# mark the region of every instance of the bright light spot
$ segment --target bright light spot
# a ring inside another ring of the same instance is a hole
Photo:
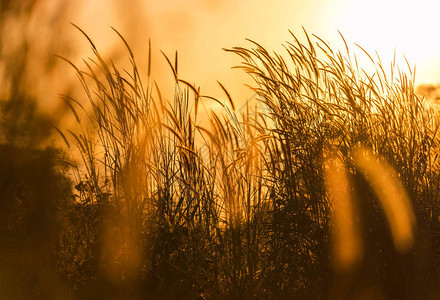
[[[351,195],[350,188],[350,184],[343,163],[339,157],[335,156],[328,157],[324,164],[324,175],[327,195],[330,203],[330,219],[332,224],[333,234],[333,260],[334,266],[337,270],[344,271],[350,270],[360,262],[362,255],[362,243],[359,225],[357,221],[359,213]]]
[[[439,61],[438,55],[440,47],[440,41],[435,34],[438,24],[438,13],[440,9],[440,2],[429,0],[410,1],[406,0],[372,0],[368,1],[360,0],[345,0],[343,18],[341,25],[341,30],[345,37],[351,42],[360,44],[370,52],[378,51],[384,63],[392,60],[395,48],[399,60],[398,65],[402,66],[402,53],[406,56],[412,66],[416,63],[418,72],[416,78],[418,82],[429,81],[439,81],[438,71],[434,64]]]
[[[398,252],[403,253],[408,252],[414,244],[415,215],[409,198],[402,184],[396,171],[389,165],[375,156],[371,150],[362,147],[355,149],[353,153],[356,167],[359,168],[371,185],[376,194],[387,217],[390,227],[395,247]]]

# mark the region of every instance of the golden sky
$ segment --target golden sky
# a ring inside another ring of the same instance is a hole
[[[110,26],[116,27],[127,39],[133,47],[140,62],[145,63],[149,37],[153,46],[153,67],[154,75],[162,87],[171,82],[172,76],[159,50],[172,57],[176,49],[179,53],[179,74],[183,79],[201,86],[202,93],[220,95],[221,90],[215,81],[220,80],[235,98],[249,97],[253,94],[242,85],[250,82],[241,70],[231,70],[232,66],[240,64],[240,60],[232,54],[224,52],[222,48],[251,45],[244,38],[249,38],[259,42],[269,49],[282,50],[280,44],[290,39],[289,30],[301,35],[303,25],[309,33],[314,33],[330,43],[333,47],[342,49],[342,43],[337,30],[343,34],[349,44],[358,43],[373,54],[376,49],[385,65],[389,64],[396,49],[398,61],[402,65],[402,53],[407,57],[411,65],[417,64],[417,83],[428,82],[435,83],[440,81],[440,40],[436,35],[438,25],[436,20],[440,5],[431,0],[408,1],[404,0],[282,0],[278,1],[250,0],[233,1],[199,0],[153,0],[147,1],[97,0],[87,1],[83,0],[83,4],[72,10],[67,21],[73,22],[85,30],[93,39],[101,50],[110,54],[115,49],[121,48],[116,35],[111,31]],[[84,45],[78,53],[78,57],[83,57],[91,54]],[[362,64],[368,64],[367,58],[360,55],[359,60]],[[81,40],[79,35],[73,37]]]

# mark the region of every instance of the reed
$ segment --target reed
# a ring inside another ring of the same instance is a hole
[[[164,54],[175,80],[172,100],[163,99],[155,82],[150,78],[151,64],[146,65],[147,72],[141,71],[127,41],[115,30],[127,52],[131,69],[123,69],[102,57],[90,38],[81,31],[90,42],[94,57],[84,62],[82,69],[72,64],[84,89],[85,100],[67,98],[78,121],[78,130],[61,134],[76,156],[77,172],[76,201],[67,219],[76,224],[61,234],[74,250],[62,256],[62,264],[77,289],[85,296],[97,290],[99,295],[118,294],[122,296],[162,298],[231,298],[314,299],[329,296],[349,298],[375,288],[388,298],[422,294],[435,287],[435,280],[420,280],[427,271],[436,274],[435,267],[416,268],[431,247],[418,240],[437,242],[438,217],[436,198],[439,194],[438,186],[437,137],[438,121],[436,113],[414,90],[414,74],[410,68],[406,74],[393,64],[389,73],[380,62],[370,59],[377,72],[369,74],[357,65],[356,57],[347,48],[345,53],[335,51],[320,38],[305,33],[305,44],[292,34],[292,41],[285,45],[285,54],[272,53],[252,40],[249,48],[237,47],[226,50],[243,58],[241,67],[256,81],[252,88],[267,111],[254,109],[246,102],[241,111],[224,85],[218,87],[225,92],[222,100],[202,95],[199,88],[179,77],[177,52],[173,61]],[[208,115],[208,122],[200,123],[200,111],[210,100],[221,104],[222,111]],[[353,230],[344,230],[343,224],[353,224]],[[80,237],[81,242],[73,243],[72,236]],[[345,242],[354,248],[341,249]],[[87,100],[91,109],[83,109]],[[433,255],[434,266],[440,261]],[[336,186],[341,179],[345,187]],[[331,233],[342,232],[338,238]],[[409,285],[407,291],[398,287]],[[345,215],[352,220],[341,220]]]

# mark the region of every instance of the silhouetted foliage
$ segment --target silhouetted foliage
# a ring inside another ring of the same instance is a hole
[[[39,1],[0,1],[0,75],[2,79],[2,86],[0,90],[0,258],[0,299],[53,299],[69,297],[71,289],[62,282],[57,262],[58,253],[56,248],[60,231],[60,215],[64,214],[70,199],[70,180],[65,175],[66,166],[60,162],[64,159],[61,151],[47,145],[54,124],[52,119],[38,109],[36,96],[29,84],[30,72],[29,67],[31,42],[25,34],[27,23],[34,6]],[[20,29],[22,34],[15,36],[10,32],[11,28]]]
[[[73,68],[84,90],[84,99],[63,96],[78,122],[75,130],[56,130],[71,156],[46,145],[55,121],[39,111],[33,93],[27,89],[28,41],[23,41],[12,55],[5,46],[0,47],[6,92],[2,94],[0,132],[0,297],[14,299],[44,298],[103,299],[117,298],[140,299],[348,299],[367,298],[412,299],[438,295],[439,274],[440,176],[438,161],[438,119],[436,111],[414,91],[414,78],[392,65],[389,75],[380,62],[372,62],[377,72],[368,74],[359,68],[348,48],[345,54],[337,52],[317,37],[305,35],[306,45],[295,36],[285,46],[286,54],[272,53],[253,41],[249,48],[237,47],[229,50],[243,59],[242,67],[255,81],[253,88],[264,111],[247,103],[239,111],[225,86],[218,84],[225,95],[223,99],[202,95],[200,89],[179,77],[177,52],[173,60],[164,54],[175,80],[173,100],[164,99],[150,75],[150,63],[144,76],[127,41],[115,30],[127,52],[130,65],[125,69],[102,57],[90,38],[82,32],[92,45],[93,57],[78,66],[65,59]],[[337,265],[332,246],[337,242],[334,233],[337,226],[331,211],[337,206],[331,199],[326,171],[326,162],[333,156],[338,158],[348,179],[350,199],[359,209],[346,224],[361,224],[362,256],[345,269]],[[404,192],[396,196],[394,208],[408,195],[410,203],[400,212],[410,220],[414,209],[416,228],[409,224],[407,240],[397,235],[393,224],[399,216],[391,216],[393,205],[387,192],[393,189],[393,182],[403,185]],[[359,161],[357,149],[366,149],[392,181],[385,190]],[[33,1],[25,2],[2,1],[0,11],[3,15],[31,10]],[[221,111],[209,114],[200,111],[209,101],[220,104]]]

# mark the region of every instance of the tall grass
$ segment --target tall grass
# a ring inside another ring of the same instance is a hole
[[[72,64],[84,89],[85,100],[67,98],[78,121],[78,130],[60,132],[73,153],[77,153],[77,180],[75,200],[65,217],[68,226],[59,234],[59,262],[66,279],[82,297],[115,295],[139,298],[233,298],[316,299],[326,297],[338,299],[366,296],[376,293],[388,297],[407,298],[423,295],[435,289],[436,278],[426,279],[426,274],[437,274],[438,255],[432,252],[429,264],[423,264],[427,253],[435,248],[438,219],[437,205],[438,187],[437,136],[438,122],[435,111],[414,92],[414,75],[409,68],[409,76],[393,64],[389,73],[379,61],[371,60],[377,71],[371,75],[361,69],[348,47],[345,54],[335,51],[318,37],[305,35],[305,45],[293,34],[293,42],[285,44],[286,55],[272,53],[252,40],[249,48],[238,47],[226,50],[242,57],[242,67],[255,81],[254,89],[267,111],[251,110],[248,102],[240,112],[226,88],[219,84],[225,95],[223,100],[200,94],[200,89],[179,77],[177,52],[173,60],[164,55],[175,79],[174,96],[171,100],[162,98],[160,91],[150,76],[150,63],[141,71],[126,40],[116,31],[131,63],[129,69],[123,69],[103,57],[88,36],[94,56],[79,67]],[[345,223],[357,227],[360,235],[353,258],[341,263],[337,237]],[[208,121],[201,124],[203,106],[212,100],[222,105],[222,112],[208,114]],[[346,171],[333,178],[336,166]],[[341,195],[349,200],[338,206]],[[342,206],[351,213],[339,213]],[[410,228],[402,235],[405,224]],[[335,185],[346,182],[342,189]],[[352,220],[340,220],[346,215]]]
[[[353,157],[353,151],[360,146],[370,148],[375,155],[381,155],[397,173],[394,177],[403,183],[419,216],[419,223],[429,227],[427,219],[421,218],[421,211],[431,207],[425,202],[434,199],[425,195],[428,190],[433,191],[429,178],[438,170],[432,160],[436,157],[438,121],[436,114],[423,99],[414,93],[414,75],[411,69],[407,75],[392,63],[390,71],[385,71],[379,59],[375,61],[366,52],[377,71],[370,75],[360,68],[347,47],[345,55],[334,51],[320,38],[305,33],[306,45],[293,36],[294,42],[286,45],[286,59],[277,53],[271,54],[259,44],[252,42],[254,47],[250,49],[236,47],[230,50],[244,59],[242,67],[256,82],[255,90],[269,109],[270,116],[275,125],[272,131],[276,142],[272,144],[270,153],[277,154],[271,157],[269,170],[274,183],[271,187],[275,214],[279,219],[273,221],[277,257],[285,255],[280,261],[284,262],[275,273],[279,276],[278,281],[297,285],[288,289],[288,293],[302,289],[304,296],[314,291],[325,290],[329,272],[325,266],[328,259],[325,243],[328,239],[328,205],[323,183],[322,166],[326,155],[333,153],[339,156],[351,176],[356,200],[361,202],[361,221],[364,228],[363,237],[366,241],[367,260],[358,273],[369,278],[355,284],[361,286],[370,281],[384,289],[384,294],[404,296],[407,291],[401,287],[410,285],[411,263],[409,258],[405,265],[405,272],[397,272],[401,267],[390,261],[397,256],[393,251],[389,253],[386,229],[377,201],[362,177]],[[368,264],[375,266],[376,270],[370,272]],[[394,287],[389,281],[397,281]],[[401,214],[412,214],[410,210]],[[382,193],[375,191],[380,198]],[[285,268],[285,261],[290,268]]]

